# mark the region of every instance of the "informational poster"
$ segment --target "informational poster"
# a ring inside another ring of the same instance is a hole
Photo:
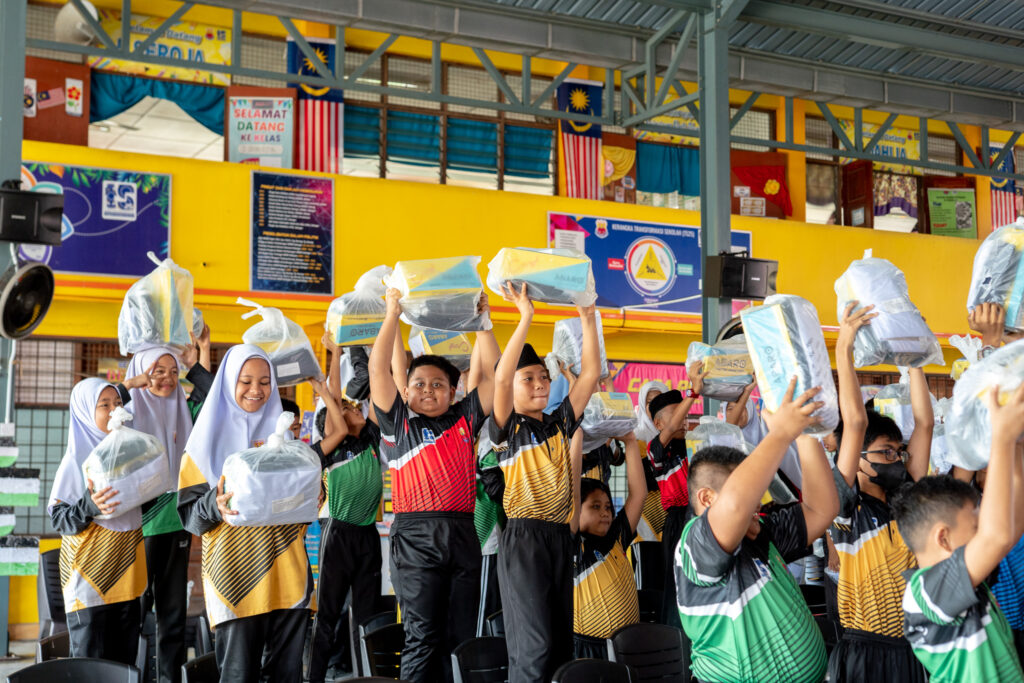
[[[889,128],[882,136],[874,150],[874,154],[891,157],[896,161],[903,160],[920,160],[920,150],[919,131],[911,129]],[[902,163],[888,163],[874,162],[874,169],[906,174],[921,174],[920,168]],[[865,145],[871,140],[878,131],[880,125],[869,123],[862,123],[862,138]],[[853,121],[843,119],[840,123],[841,128],[850,140],[854,142],[856,129]],[[855,161],[855,159],[843,157],[840,162],[844,164]]]
[[[251,290],[317,294],[331,294],[333,290],[333,179],[253,171],[252,178]]]
[[[232,162],[245,163],[269,167],[293,168],[294,112],[294,100],[289,97],[269,97],[265,98],[243,97],[231,97],[229,101],[227,126],[228,132],[228,160]]]
[[[679,390],[685,393],[691,386],[684,364],[663,364],[628,362],[624,363],[609,362],[609,368],[614,392],[629,393],[634,405],[638,404],[640,388],[649,381],[660,381],[667,385],[670,390]],[[689,414],[698,415],[703,414],[703,399],[698,398],[692,405]]]
[[[28,161],[23,164],[21,174],[21,189],[65,195],[60,246],[22,245],[19,250],[23,257],[48,264],[55,271],[87,274],[140,277],[150,272],[154,267],[146,253],[151,251],[161,258],[167,257],[170,234],[171,175],[156,174]]]
[[[929,216],[931,233],[937,235],[964,237],[973,239],[977,238],[977,215],[975,193],[974,189],[938,188],[927,188]]]
[[[695,226],[644,223],[619,219],[549,213],[548,239],[551,245],[581,251],[591,258],[598,296],[596,304],[600,307],[621,308],[641,308],[657,311],[699,315],[701,311],[701,251],[699,227]],[[732,230],[732,251],[751,250],[751,233]]]

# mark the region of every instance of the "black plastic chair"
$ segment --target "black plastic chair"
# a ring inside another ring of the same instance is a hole
[[[684,658],[684,646],[682,632],[675,628],[659,624],[634,624],[622,628],[615,632],[608,641],[609,660],[634,668],[639,681],[658,681],[662,683],[689,683],[690,677]]]
[[[631,545],[631,555],[635,577],[638,589],[663,591],[665,584],[665,561],[662,543],[654,541],[641,541]]]
[[[486,636],[469,639],[457,646],[451,655],[454,683],[505,683],[508,679],[508,659],[507,646],[504,638]]]
[[[395,623],[387,625],[367,633],[361,637],[361,649],[364,673],[370,676],[381,676],[391,678],[398,678],[400,671],[401,653],[404,647],[405,637],[403,625]]]
[[[196,637],[194,645],[197,657],[214,651],[213,635],[205,612],[197,617]]]
[[[490,615],[485,618],[485,631],[489,637],[505,637],[505,630],[502,610],[498,610],[498,611]]]
[[[37,582],[37,599],[40,629],[39,639],[61,632],[67,632],[65,608],[60,577],[59,558],[59,548],[40,553],[40,564]]]
[[[838,624],[825,615],[815,615],[814,619],[822,635],[825,645],[826,651],[829,655],[841,638],[841,632]]]
[[[84,658],[69,658],[40,662],[7,676],[8,683],[79,683],[88,682],[117,683],[140,683],[141,678],[139,670],[135,666],[107,660]]]
[[[69,633],[66,631],[42,638],[36,643],[36,651],[35,662],[38,663],[62,658],[66,658],[70,656],[70,642]]]
[[[376,596],[375,601],[376,612],[384,612],[388,611],[393,612],[397,612],[398,608],[397,599],[395,595],[383,595]]]
[[[396,611],[382,611],[369,617],[349,631],[350,639],[358,637],[358,641],[351,641],[351,646],[353,669],[353,674],[362,675],[369,673],[364,669],[364,662],[361,655],[361,648],[360,644],[364,635],[385,626],[397,623],[398,616]],[[349,611],[349,618],[350,624],[352,618],[351,611]]]
[[[553,675],[552,683],[635,683],[640,680],[630,667],[622,664],[595,659],[580,659],[563,664]]]
[[[650,589],[640,589],[637,593],[639,609],[640,623],[659,623],[662,609],[663,591]]]
[[[812,613],[816,616],[826,614],[827,609],[825,589],[823,585],[805,584],[800,584],[799,586],[804,599]]]
[[[216,659],[215,653],[211,652],[187,661],[182,667],[182,683],[218,683],[219,679],[219,671]]]

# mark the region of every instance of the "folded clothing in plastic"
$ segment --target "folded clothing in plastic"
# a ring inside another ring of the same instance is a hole
[[[1024,249],[1024,220],[1018,218],[1015,222],[993,231],[982,243],[975,256],[967,304],[968,313],[981,303],[998,303],[1006,309],[1005,328],[1015,331],[1024,331],[1024,259],[1021,254]]]
[[[287,319],[279,309],[262,306],[256,303],[239,298],[236,303],[256,308],[242,315],[243,320],[258,314],[264,319],[245,331],[242,336],[242,342],[260,347],[267,353],[271,361],[279,386],[291,386],[310,379],[322,379],[323,375],[319,362],[303,329],[291,320]]]
[[[94,492],[109,487],[119,492],[115,498],[119,503],[109,515],[97,515],[97,519],[110,519],[126,513],[176,487],[177,472],[171,473],[165,448],[160,441],[151,435],[123,426],[133,416],[119,406],[113,412],[108,423],[110,431],[97,445],[82,464],[83,475],[87,481],[92,481]]]
[[[912,367],[922,367],[929,364],[944,364],[940,344],[910,299],[904,273],[887,260],[871,257],[869,249],[864,258],[853,261],[834,286],[837,297],[838,316],[841,320],[848,303],[858,301],[858,307],[872,305],[877,316],[858,330],[854,342],[853,355],[855,367],[884,364]]]
[[[478,331],[491,329],[490,318],[479,313],[479,305],[484,289],[476,269],[480,259],[475,256],[458,257],[397,262],[391,275],[386,278],[387,286],[397,288],[401,293],[402,319],[407,323],[429,328],[452,331]]]
[[[946,427],[945,420],[952,402],[950,398],[942,398],[937,401],[935,408],[935,420],[931,445],[930,458],[931,474],[947,474],[953,466],[949,459],[949,446],[946,436]]]
[[[915,423],[911,403],[909,384],[901,382],[884,386],[875,396],[873,400],[874,409],[880,414],[892,419],[899,428],[904,442],[908,442],[914,431]]]
[[[800,297],[789,295],[774,295],[767,298],[762,306],[744,310],[741,315],[746,343],[754,365],[759,391],[768,410],[775,412],[781,405],[792,377],[798,378],[794,398],[816,385],[822,389],[814,399],[825,404],[812,414],[816,421],[805,432],[812,435],[822,436],[833,431],[839,421],[838,401],[829,358],[816,310],[811,303]]]
[[[596,301],[596,287],[590,259],[584,254],[567,249],[502,248],[488,265],[487,285],[494,293],[503,294],[501,285],[508,283],[518,290],[526,283],[528,296],[535,301],[554,304],[589,306]]]
[[[628,393],[614,392],[597,392],[592,395],[584,411],[580,429],[584,432],[583,451],[587,453],[601,445],[610,438],[618,437],[636,429],[637,420],[632,401]]]
[[[239,514],[226,516],[225,521],[234,526],[271,526],[314,522],[318,516],[318,502],[321,486],[321,464],[318,456],[307,444],[298,440],[285,440],[285,436],[294,419],[293,413],[285,412],[279,418],[274,432],[263,446],[244,450],[228,456],[223,467],[224,491],[234,493],[228,502],[228,507]]]
[[[947,443],[949,447],[949,461],[954,465],[973,471],[987,467],[991,449],[991,423],[987,402],[989,393],[994,386],[999,386],[999,403],[1005,404],[1024,379],[1024,340],[1018,340],[1002,347],[969,367],[961,378],[954,386],[952,403],[945,417]]]
[[[739,427],[721,420],[713,416],[702,416],[697,427],[687,432],[685,437],[687,456],[688,460],[692,460],[693,456],[702,449],[713,446],[723,446],[737,449],[745,453],[749,453],[749,448]]]
[[[414,325],[411,329],[409,335],[409,346],[414,358],[423,355],[434,355],[444,357],[462,372],[469,371],[473,345],[468,336],[464,333],[422,328]]]
[[[747,349],[746,341],[743,335],[737,335],[714,345],[709,345],[699,342],[692,342],[688,347],[686,365],[688,375],[693,376],[697,362],[703,362],[704,379],[702,395],[707,398],[731,402],[738,399],[746,386],[753,382],[753,364]]]
[[[193,279],[190,273],[176,265],[170,258],[159,260],[152,251],[147,254],[157,266],[152,272],[135,282],[127,291],[118,317],[118,337],[121,355],[128,355],[151,345],[174,345],[184,347],[190,345],[194,311],[193,302]]]
[[[353,291],[336,298],[329,306],[326,321],[326,329],[332,334],[335,343],[342,346],[372,345],[378,334],[384,320],[386,309],[384,298],[386,288],[383,281],[391,272],[391,267],[380,265],[366,272],[359,278]]]
[[[578,376],[582,368],[582,345],[583,341],[582,320],[578,317],[559,320],[555,323],[552,342],[552,356],[567,366],[574,375]],[[596,311],[595,315],[598,337],[601,366],[600,377],[606,377],[609,373],[603,334],[603,328],[600,313]]]
[[[200,309],[194,307],[193,312],[192,332],[197,341],[200,337],[205,327],[205,321]]]

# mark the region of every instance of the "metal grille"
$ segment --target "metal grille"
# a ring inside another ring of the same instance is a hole
[[[54,534],[46,510],[46,502],[51,491],[55,474],[63,455],[67,439],[69,412],[66,408],[18,408],[15,413],[16,425],[16,439],[19,449],[19,456],[15,466],[36,468],[40,469],[40,505],[34,508],[14,508],[16,519],[14,534]]]
[[[732,130],[733,135],[770,141],[774,140],[774,114],[770,112],[750,110],[740,119]],[[771,145],[751,145],[732,143],[731,147],[744,150],[761,151],[771,148]],[[730,108],[730,115],[735,116],[737,108]]]
[[[15,373],[15,405],[54,406],[67,406],[70,399],[70,392],[77,379],[75,375],[75,342],[29,339],[17,343]]]
[[[958,165],[960,160],[959,148],[953,138],[941,137],[928,135],[928,160],[934,162],[938,162],[951,165]],[[956,177],[958,174],[954,172],[931,169],[925,169],[925,174],[934,175]]]
[[[831,148],[835,147],[835,138],[832,130],[827,121],[819,118],[805,117],[805,142],[809,145]],[[806,153],[807,159],[819,159],[829,161],[834,161],[835,157],[827,154],[811,153]]]
[[[498,86],[483,69],[451,64],[447,66],[447,94],[459,97],[478,99],[498,100]],[[494,110],[482,107],[473,107],[458,105],[449,105],[449,111],[465,113],[486,116],[494,115]]]
[[[244,67],[282,73],[286,73],[286,42],[281,39],[249,35],[242,35],[241,40],[241,62]],[[282,88],[285,84],[279,81],[242,76],[232,77],[232,82],[236,84],[275,88]],[[233,36],[232,40],[237,40],[238,36]]]
[[[381,84],[382,74],[381,67],[382,61],[377,59],[357,81],[377,85]],[[357,52],[345,51],[345,73],[349,74],[365,61],[367,54]],[[377,94],[348,89],[345,93],[345,99],[362,102],[381,102],[381,96]]]
[[[26,25],[26,39],[55,40],[54,29],[55,19],[61,7],[50,5],[39,5],[31,4],[27,6]],[[64,52],[27,48],[26,55],[31,56],[74,63],[82,63],[82,56]]]
[[[429,92],[431,88],[431,65],[429,61],[415,59],[391,55],[387,55],[387,82],[389,86],[417,92]],[[389,96],[389,104],[413,107],[430,110],[440,110],[440,103],[416,99]]]

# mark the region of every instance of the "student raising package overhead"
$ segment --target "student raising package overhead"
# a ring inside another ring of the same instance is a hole
[[[238,297],[237,303],[255,308],[241,316],[246,319],[259,314],[263,319],[245,331],[242,336],[243,343],[256,346],[265,351],[272,365],[278,386],[292,386],[311,379],[322,379],[323,375],[319,363],[306,334],[300,326],[285,317],[279,309],[264,306]]]
[[[346,293],[332,301],[328,309],[325,326],[335,344],[341,346],[370,345],[378,334],[384,317],[385,309],[383,298],[386,288],[382,280],[391,273],[391,267],[380,265],[366,272],[357,281],[353,291]]]
[[[592,272],[591,261],[585,254],[565,249],[502,248],[488,265],[487,285],[496,294],[504,294],[503,286],[508,285],[518,290],[525,284],[531,300],[544,303],[588,306],[596,302],[596,286]]]
[[[1019,218],[1013,223],[996,229],[983,241],[975,256],[967,306],[969,313],[983,303],[993,303],[1001,305],[1005,310],[1005,325],[1008,330],[1024,331],[1024,257],[1024,219]]]
[[[480,313],[480,304],[483,297],[483,287],[476,269],[480,259],[475,256],[403,261],[397,263],[392,274],[385,279],[387,286],[395,288],[400,292],[402,317],[405,322],[423,327],[453,331],[481,331],[490,329],[490,318]]]
[[[193,279],[191,274],[177,265],[169,258],[160,261],[152,251],[147,256],[158,266],[153,271],[133,284],[126,293],[118,320],[118,336],[121,355],[133,353],[149,345],[168,344],[183,347],[190,345],[194,311],[193,304]]]

